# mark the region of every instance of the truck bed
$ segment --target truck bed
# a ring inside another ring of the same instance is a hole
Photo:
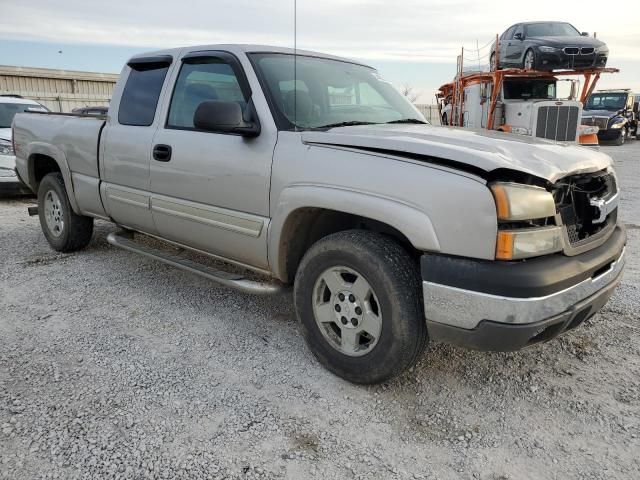
[[[29,164],[39,155],[47,156],[55,159],[59,165],[63,166],[62,171],[65,182],[74,193],[68,197],[76,213],[90,214],[102,217],[106,215],[100,199],[99,188],[100,181],[99,154],[100,136],[106,121],[105,117],[77,114],[43,113],[28,112],[16,114],[13,124],[16,153],[16,167],[20,177],[36,192],[37,184],[36,178],[30,178]]]
[[[46,144],[54,146],[64,156],[69,167],[72,172],[97,178],[99,177],[98,158],[99,139],[101,130],[105,124],[105,117],[86,115],[51,113],[39,113],[29,112],[16,115],[14,122],[14,129],[15,141],[17,145],[26,145],[37,150],[37,144]],[[27,159],[30,154],[21,156]],[[45,153],[35,151],[32,153]]]

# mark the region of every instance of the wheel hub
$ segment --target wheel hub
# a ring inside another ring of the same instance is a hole
[[[344,328],[357,328],[362,322],[362,318],[364,313],[363,306],[363,302],[349,290],[343,290],[333,297],[334,308],[336,319]]]

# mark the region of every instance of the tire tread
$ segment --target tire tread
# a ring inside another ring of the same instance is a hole
[[[66,253],[76,251],[85,248],[89,243],[92,237],[93,231],[93,218],[76,214],[71,207],[62,174],[58,172],[48,174],[42,179],[38,191],[38,203],[40,215],[40,221],[44,234],[52,248],[58,251]],[[48,231],[44,217],[44,197],[49,184],[56,190],[63,204],[67,231],[61,241],[49,236]]]
[[[354,374],[329,363],[312,348],[314,355],[330,370],[343,378],[356,383],[379,383],[398,375],[415,364],[424,352],[428,342],[428,338],[420,287],[421,283],[418,265],[401,245],[390,237],[378,233],[361,230],[348,230],[329,235],[320,240],[309,249],[301,261],[296,277],[295,294],[296,304],[304,300],[299,289],[300,281],[310,261],[323,252],[347,250],[361,255],[368,261],[376,262],[390,280],[394,290],[386,292],[392,301],[396,302],[401,299],[404,303],[403,310],[407,317],[407,327],[404,331],[404,338],[399,339],[403,347],[399,352],[400,358],[394,358],[392,367],[384,372],[375,370]],[[303,323],[300,317],[300,307],[296,305],[299,322]],[[305,327],[305,337],[309,334]]]

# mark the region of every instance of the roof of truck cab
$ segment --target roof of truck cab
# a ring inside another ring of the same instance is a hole
[[[218,50],[227,51],[231,53],[272,53],[295,54],[302,56],[308,56],[317,57],[356,64],[370,68],[371,66],[357,60],[313,51],[283,47],[266,45],[246,44],[211,44],[209,45],[201,45],[161,50],[142,53],[133,56],[130,60],[145,57],[159,55],[168,55],[177,56],[185,53],[192,52],[212,50]]]

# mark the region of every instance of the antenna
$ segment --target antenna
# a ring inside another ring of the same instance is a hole
[[[293,84],[294,98],[294,131],[298,132],[297,131],[297,68],[297,0],[294,0],[294,80]]]

